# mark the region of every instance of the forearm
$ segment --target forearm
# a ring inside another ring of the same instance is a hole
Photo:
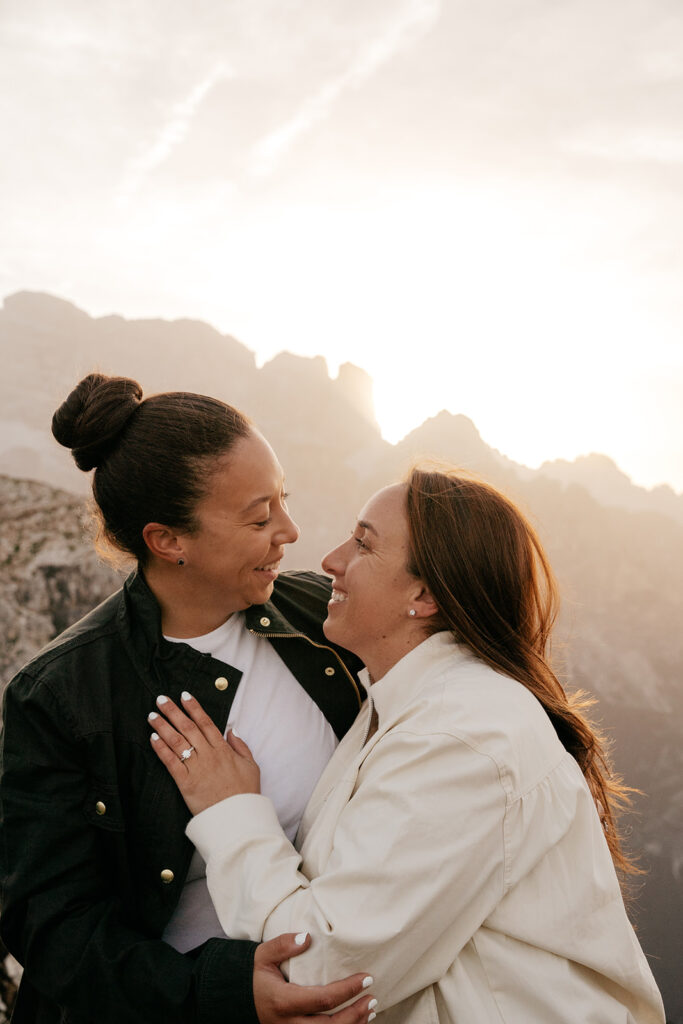
[[[252,796],[234,797],[196,817],[187,828],[207,863],[207,881],[223,926],[236,934],[268,937],[280,930],[309,930],[315,939],[309,952],[290,965],[290,979],[305,984],[364,968],[375,977],[376,995],[385,1009],[434,982],[444,973],[502,895],[504,851],[502,841],[505,799],[493,765],[435,737],[402,738],[375,754],[360,785],[340,807],[328,857],[316,858],[320,872],[310,880],[300,872],[300,857],[283,836],[268,800]],[[420,784],[421,772],[429,779],[429,787]]]
[[[82,1019],[107,1024],[185,1024],[189,1021],[214,1024],[255,1022],[252,983],[255,943],[211,940],[196,958],[182,955],[163,942],[121,925],[117,920],[117,907],[94,903],[71,912],[67,907],[60,921],[46,921],[37,929],[32,922],[45,914],[40,899],[30,899],[25,906],[8,903],[0,923],[5,944],[25,966],[25,977],[48,1001]]]

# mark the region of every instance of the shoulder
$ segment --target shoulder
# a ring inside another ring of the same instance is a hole
[[[280,574],[275,583],[272,595],[266,609],[275,609],[295,630],[322,636],[322,624],[327,615],[327,605],[331,592],[331,581],[324,575],[308,571],[290,571]]]
[[[535,696],[520,682],[492,668],[460,645],[440,641],[430,653],[418,699],[414,704],[410,728],[423,728],[442,733],[495,763],[510,795],[531,789],[555,769],[566,753],[545,710]]]
[[[74,680],[74,668],[81,662],[87,662],[94,658],[101,663],[102,652],[110,646],[112,639],[118,635],[117,619],[122,606],[122,591],[119,590],[82,618],[52,640],[28,662],[8,685],[14,692],[34,693],[42,686],[57,683],[59,679]]]
[[[328,612],[328,603],[331,593],[331,579],[323,574],[310,571],[288,571],[281,574],[276,581],[271,599],[266,606],[260,606],[268,612],[273,609],[294,631],[302,633],[317,646],[334,650],[352,672],[357,673],[362,664],[356,656],[328,640],[323,632],[323,624]],[[260,614],[254,605],[250,612]]]
[[[305,607],[326,608],[331,592],[331,579],[323,574],[310,571],[287,571],[280,574],[275,582],[272,600],[278,607],[282,604],[299,604]]]

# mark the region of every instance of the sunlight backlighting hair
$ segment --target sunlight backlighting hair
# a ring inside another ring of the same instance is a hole
[[[599,810],[614,863],[621,875],[640,872],[624,851],[616,821],[619,811],[629,804],[631,791],[611,770],[603,739],[584,714],[594,701],[580,692],[568,697],[549,663],[551,632],[558,613],[558,590],[547,558],[536,533],[515,504],[489,484],[449,467],[412,470],[407,479],[407,508],[411,561],[408,569],[428,586],[439,610],[430,631],[450,630],[456,639],[487,664],[523,684],[537,698],[548,715],[563,746],[578,762]]]

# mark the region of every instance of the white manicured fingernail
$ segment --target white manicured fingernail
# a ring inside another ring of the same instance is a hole
[[[368,1018],[368,1022],[370,1022],[374,1020],[376,1018],[377,1014],[374,1012],[373,1012],[369,1014]]]
[[[165,696],[162,695],[157,697],[156,704],[161,705],[165,704],[168,700],[169,699]]]
[[[159,737],[157,733],[155,732],[154,731],[151,735],[151,740],[155,742],[159,740]]]
[[[306,941],[307,937],[307,932],[298,933],[295,937],[295,944],[299,946],[303,945]]]
[[[183,691],[181,695],[181,696],[182,701],[188,701],[192,699],[192,695],[188,692],[187,691]]]
[[[362,983],[362,989],[366,989],[374,984],[374,980],[372,976],[366,976]]]
[[[148,716],[148,721],[152,721],[158,718],[160,716],[155,712],[151,712]]]
[[[378,1005],[378,1003],[377,999],[373,999],[369,1002],[368,1006],[368,1010],[374,1011]]]
[[[232,735],[239,739],[241,739],[242,738],[239,733],[235,727],[232,727],[231,729]]]

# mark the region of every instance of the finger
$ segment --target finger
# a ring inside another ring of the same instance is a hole
[[[220,729],[216,726],[210,717],[202,707],[198,700],[185,690],[181,695],[182,704],[183,708],[191,718],[200,730],[207,741],[212,746],[216,746],[225,742],[224,736]]]
[[[331,1014],[321,1017],[320,1021],[326,1024],[331,1021],[335,1024],[359,1024],[359,1022],[373,1021],[377,1015],[378,1009],[378,1001],[371,994],[357,1000],[351,1005]],[[318,1018],[312,1018],[313,1021]]]
[[[255,955],[255,965],[264,967],[271,965],[278,966],[286,960],[298,955],[306,950],[310,945],[311,939],[309,933],[286,933],[258,945]]]
[[[253,756],[249,747],[246,743],[232,726],[227,735],[227,741],[236,754],[253,762],[254,760]]]
[[[162,715],[152,712],[148,717],[148,722],[157,733],[166,745],[174,752],[174,756],[180,758],[183,750],[193,746],[196,751],[197,748],[190,738],[183,735],[176,730]]]
[[[162,695],[157,698],[157,706],[181,739],[177,740],[171,738],[167,730],[161,733],[176,750],[178,742],[182,743],[184,747],[191,745],[199,752],[207,742],[197,725],[168,697]],[[157,726],[161,724],[157,719]]]
[[[357,974],[345,979],[322,986],[300,986],[290,983],[287,992],[287,1003],[289,1012],[307,1015],[326,1014],[357,996],[363,995],[360,1007],[355,1004],[337,1013],[342,1014],[348,1009],[353,1011],[345,1016],[338,1017],[334,1015],[331,1019],[338,1020],[343,1024],[348,1024],[362,1018],[365,1011],[374,1012],[378,1003],[367,989],[373,980],[368,974]],[[331,1018],[324,1016],[324,1021]],[[369,1003],[373,1003],[372,1009]]]
[[[152,747],[159,758],[168,770],[176,783],[178,785],[187,780],[187,771],[184,764],[172,749],[156,731],[151,734],[150,740]]]
[[[367,1006],[374,998],[369,990],[374,982],[369,974],[359,973],[337,982],[322,986],[301,986],[290,983],[287,987],[287,1010],[293,1014],[323,1014],[360,995],[365,997],[360,1006],[356,1004],[339,1012],[345,1014],[347,1009],[351,1012],[347,1015],[338,1018],[338,1024],[355,1024],[356,1020],[367,1019],[369,1012],[374,1012],[374,1007],[366,1013]],[[309,933],[286,933],[259,945],[255,954],[255,967],[264,968],[271,966],[278,966],[284,961],[302,953],[309,947],[311,940]],[[332,1019],[337,1020],[336,1014]]]

